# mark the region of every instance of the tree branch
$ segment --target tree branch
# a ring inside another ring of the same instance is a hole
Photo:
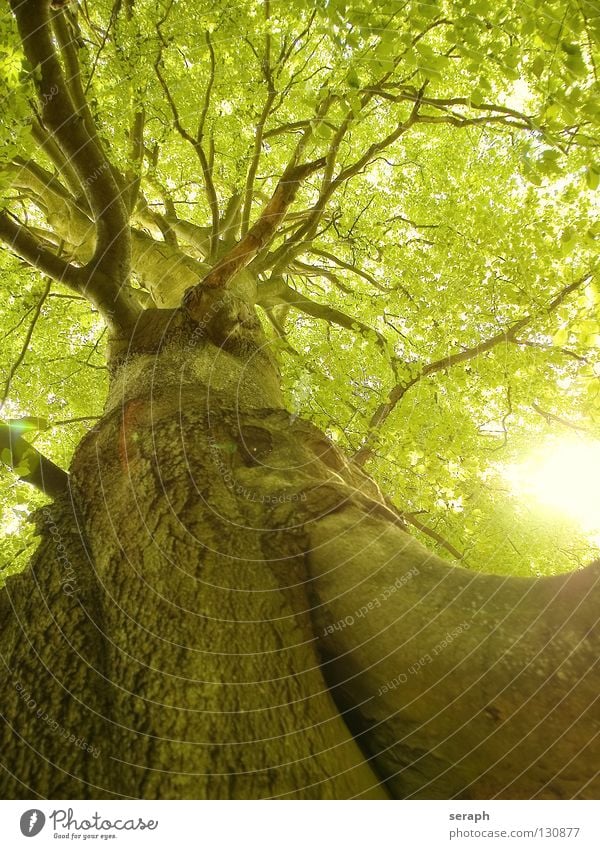
[[[196,309],[200,304],[201,292],[207,288],[213,289],[224,288],[235,275],[248,265],[274,234],[294,199],[302,181],[307,177],[325,165],[325,159],[323,158],[305,164],[288,166],[279,181],[272,196],[259,219],[246,234],[225,257],[221,262],[206,275],[200,283],[187,293],[183,301],[189,313],[193,318]]]
[[[241,220],[241,215],[242,193],[237,191],[230,197],[220,222],[220,234],[226,243],[239,238],[239,231]]]
[[[507,329],[473,346],[451,355],[438,359],[420,367],[414,364],[415,372],[414,376],[403,382],[396,384],[389,393],[386,401],[379,406],[371,418],[368,428],[368,433],[362,445],[353,457],[354,462],[362,466],[373,454],[376,434],[408,390],[427,376],[465,362],[491,350],[502,343],[520,344],[517,336],[518,332],[538,317],[540,313],[530,313],[518,320]],[[553,312],[571,293],[589,282],[593,276],[593,271],[586,274],[564,287],[551,301],[545,309],[546,314]]]
[[[264,79],[267,85],[267,96],[257,124],[255,130],[254,143],[246,180],[241,222],[241,232],[242,238],[248,232],[253,194],[254,182],[258,168],[262,149],[263,135],[265,125],[270,113],[277,93],[275,87],[273,77],[273,70],[271,66],[271,36],[268,29],[265,38],[265,53],[262,65]],[[265,20],[268,24],[270,13],[270,0],[265,0]]]
[[[327,203],[335,191],[345,182],[362,171],[377,154],[392,144],[416,122],[418,114],[418,101],[408,118],[397,125],[395,129],[383,139],[372,144],[359,159],[352,164],[341,169],[334,179],[331,174],[335,160],[334,149],[341,139],[349,124],[347,116],[336,136],[328,157],[329,172],[325,175],[319,198],[313,208],[309,217],[289,239],[268,257],[268,261],[264,267],[271,267],[276,275],[280,273],[293,258],[309,247]]]
[[[0,238],[9,246],[11,250],[31,265],[54,279],[86,297],[101,313],[109,325],[118,330],[129,330],[131,318],[139,311],[132,290],[120,287],[115,289],[112,280],[97,270],[87,276],[85,267],[77,267],[53,253],[40,243],[24,225],[5,211],[0,211]]]
[[[589,433],[589,429],[571,422],[566,419],[543,409],[534,401],[531,406],[533,410],[545,419],[548,424],[555,422],[563,426],[576,431],[585,433]]]
[[[67,473],[43,455],[20,435],[22,429],[15,425],[0,423],[0,449],[2,453],[2,460],[19,475],[19,479],[36,487],[46,495],[55,498],[68,491],[69,485],[69,477]],[[9,455],[4,454],[8,451]]]
[[[127,280],[130,267],[130,244],[127,212],[109,162],[93,126],[91,135],[86,117],[80,114],[75,105],[52,42],[50,5],[47,0],[11,0],[11,7],[16,20],[26,56],[33,69],[32,75],[40,106],[42,124],[50,130],[59,147],[72,165],[86,196],[93,214],[97,229],[96,247],[92,258],[86,267],[75,272],[80,284],[95,293],[96,303],[108,322],[118,331],[129,330],[139,314],[139,308],[122,287]],[[38,254],[37,248],[28,243],[26,251]],[[68,60],[77,64],[77,57],[71,53]],[[64,14],[59,11],[52,13],[52,18]],[[61,267],[59,273],[63,278],[65,273]]]
[[[281,277],[269,281],[259,287],[257,304],[269,307],[286,304],[306,314],[327,322],[361,334],[365,336],[374,336],[376,342],[383,350],[387,350],[387,343],[385,337],[372,327],[331,306],[318,303],[287,285]]]
[[[28,329],[20,352],[16,360],[12,365],[9,371],[5,384],[2,398],[0,401],[0,411],[4,406],[9,394],[12,380],[15,374],[25,357],[38,320],[43,306],[50,292],[51,282],[49,279],[45,284],[43,292],[33,310],[33,316]]]
[[[380,291],[388,293],[391,290],[379,283],[374,276],[363,270],[358,268],[353,264],[342,259],[328,251],[315,247],[311,245],[307,252],[329,260],[338,266],[353,273],[361,277]]]
[[[430,528],[416,518],[414,514],[410,513],[401,513],[403,519],[408,523],[412,525],[418,530],[432,539],[452,555],[456,559],[464,562],[464,554],[457,549],[438,532]]]
[[[216,63],[215,54],[209,32],[205,31],[205,40],[209,50],[210,60],[210,69],[209,80],[206,89],[204,102],[199,121],[196,138],[200,143],[203,139],[205,123],[209,108],[211,95],[215,80],[215,75]]]
[[[143,142],[145,119],[145,113],[143,108],[135,112],[130,132],[130,160],[131,164],[127,174],[127,191],[128,207],[130,215],[133,213],[138,199],[141,185],[143,158],[144,154],[144,142]]]
[[[22,223],[3,210],[0,214],[0,238],[19,256],[31,265],[56,280],[65,284],[78,291],[80,287],[79,269],[60,257],[47,250],[30,232]]]
[[[268,93],[260,116],[256,126],[253,153],[251,158],[246,180],[244,195],[244,203],[242,213],[241,232],[243,237],[248,231],[253,194],[254,182],[258,168],[262,149],[263,135],[264,127],[270,113],[276,94],[271,81],[269,85]]]
[[[78,176],[67,157],[65,157],[60,147],[57,143],[41,124],[37,116],[33,116],[31,125],[33,137],[41,149],[46,155],[52,164],[57,168],[59,176],[64,179],[69,191],[78,202],[83,203],[87,206],[87,200],[84,195],[82,186]]]
[[[77,52],[78,46],[66,15],[62,14],[54,14],[52,18],[52,25],[62,56],[66,73],[66,84],[76,110],[79,116],[83,119],[88,134],[98,143],[98,139],[95,124],[82,85],[80,67]]]
[[[532,120],[530,116],[517,110],[497,104],[483,103],[477,104],[465,97],[445,98],[435,98],[423,96],[419,99],[423,106],[428,106],[442,111],[449,112],[453,117],[463,120],[469,117],[450,111],[452,106],[463,106],[473,110],[495,113],[495,117],[501,116],[513,118],[520,122],[519,126],[525,125],[533,130]],[[419,94],[415,89],[409,88],[401,89],[400,93],[395,95],[390,93],[383,88],[378,88],[376,92],[378,96],[392,102],[417,102]],[[429,117],[420,115],[419,120]]]
[[[182,125],[177,106],[163,76],[161,69],[162,55],[162,50],[158,55],[154,64],[155,72],[168,103],[172,114],[175,128],[180,136],[191,145],[198,158],[204,178],[204,185],[210,209],[212,226],[210,244],[210,257],[215,255],[219,229],[219,223],[220,217],[218,200],[212,177],[212,170],[202,143],[202,137],[205,115],[203,110],[200,120],[198,130],[200,135],[196,137],[192,136]],[[214,54],[212,46],[209,40],[211,56],[211,62],[214,62]],[[211,96],[209,91],[207,97]]]

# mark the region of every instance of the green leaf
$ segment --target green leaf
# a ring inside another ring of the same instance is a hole
[[[547,149],[542,154],[538,163],[538,167],[541,173],[547,175],[551,175],[559,173],[559,163],[561,156],[561,152],[555,149]]]
[[[361,86],[360,80],[357,72],[354,66],[351,66],[346,76],[346,81],[351,88],[359,89]]]
[[[577,77],[585,77],[588,73],[588,69],[580,53],[568,56],[565,62],[566,67]]]
[[[585,173],[585,180],[586,184],[589,189],[594,190],[598,189],[600,182],[600,166],[591,165],[586,168]]]
[[[531,70],[534,75],[539,78],[541,77],[544,70],[544,58],[542,54],[538,53],[531,64]]]
[[[318,122],[315,132],[315,136],[321,139],[328,140],[333,134],[333,129],[327,124],[323,122]]]

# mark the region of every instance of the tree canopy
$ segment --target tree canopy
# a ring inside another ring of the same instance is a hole
[[[312,420],[372,474],[419,535],[443,556],[483,570],[533,574],[570,569],[594,558],[594,539],[576,523],[515,496],[503,471],[549,437],[600,435],[600,287],[597,268],[600,92],[600,16],[595,0],[440,0],[436,2],[280,2],[276,0],[183,3],[176,0],[86,0],[52,12],[52,56],[58,81],[26,53],[15,15],[1,16],[2,134],[0,139],[2,314],[2,577],[23,566],[33,543],[26,517],[44,497],[25,482],[33,461],[13,448],[19,435],[65,469],[80,438],[101,414],[107,382],[104,352],[110,333],[110,308],[73,271],[120,252],[118,209],[110,188],[115,185],[131,222],[130,244],[119,261],[132,263],[129,296],[141,306],[174,307],[236,241],[252,235],[273,193],[288,183],[296,163],[309,163],[281,226],[253,248],[250,267],[258,279],[260,318],[281,364],[284,387],[292,412]],[[74,111],[61,114],[64,94]],[[80,137],[95,142],[81,153]]]

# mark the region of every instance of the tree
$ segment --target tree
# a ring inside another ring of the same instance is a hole
[[[596,271],[600,21],[593,0],[385,2],[274,3],[99,2],[91,5],[11,0],[12,15],[3,18],[4,117],[2,148],[5,354],[1,459],[13,470],[4,505],[21,531],[5,539],[12,560],[0,598],[3,671],[1,785],[4,797],[585,798],[598,794],[597,624],[599,568],[590,539],[565,520],[520,519],[513,498],[503,493],[499,464],[514,461],[531,441],[567,428],[597,433],[599,360]],[[31,532],[17,520],[37,506]]]

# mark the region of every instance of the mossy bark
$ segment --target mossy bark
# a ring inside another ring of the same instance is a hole
[[[8,582],[3,598],[0,650],[5,664],[0,792],[6,797],[277,798],[383,798],[387,795],[340,716],[323,677],[312,631],[304,531],[292,524],[294,508],[307,495],[287,490],[286,468],[269,470],[268,456],[291,420],[280,404],[276,375],[269,357],[244,340],[245,359],[239,355],[239,340],[220,350],[176,315],[151,315],[130,346],[113,345],[113,384],[105,416],[80,444],[71,465],[71,503],[55,504],[39,516],[42,541],[30,571]],[[263,484],[257,489],[243,475],[261,469],[266,462]]]
[[[384,798],[388,796],[427,798],[596,798],[598,793],[597,626],[599,567],[561,577],[536,580],[502,578],[455,568],[431,555],[404,531],[401,518],[370,480],[315,427],[283,409],[277,372],[253,315],[235,293],[214,293],[202,305],[203,315],[192,324],[180,310],[148,310],[132,338],[111,345],[112,383],[104,417],[79,445],[72,463],[70,496],[38,514],[41,544],[29,571],[9,581],[0,598],[0,647],[3,669],[0,793],[6,798]]]

